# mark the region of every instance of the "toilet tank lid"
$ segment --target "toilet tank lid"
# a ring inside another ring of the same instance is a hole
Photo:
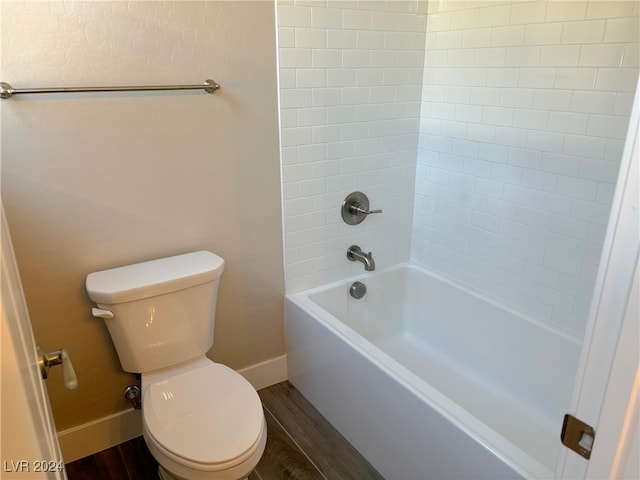
[[[199,251],[91,273],[87,276],[85,284],[89,296],[94,302],[102,304],[114,304],[137,300],[168,293],[215,280],[222,274],[224,267],[224,259],[208,251]]]

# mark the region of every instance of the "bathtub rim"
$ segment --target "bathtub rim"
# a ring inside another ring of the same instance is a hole
[[[560,336],[568,341],[580,346],[581,342],[568,333],[534,319],[512,308],[508,308],[469,288],[440,275],[409,262],[404,262],[371,273],[361,274],[314,288],[284,295],[286,299],[311,315],[342,340],[349,343],[359,353],[385,373],[393,378],[411,393],[427,403],[446,419],[466,433],[518,473],[526,478],[553,478],[556,465],[546,466],[469,412],[385,352],[381,350],[311,299],[310,295],[332,288],[344,286],[348,282],[370,278],[391,271],[405,269],[412,269],[493,305],[537,326]],[[558,434],[558,448],[560,448],[559,432]]]
[[[520,318],[537,327],[559,336],[581,348],[583,342],[582,339],[570,333],[552,325],[536,319],[526,313],[515,308],[498,302],[487,295],[471,287],[458,282],[443,274],[429,270],[410,261],[407,261],[380,269],[375,271],[356,275],[316,287],[285,294],[286,297],[294,299],[308,297],[312,295],[329,289],[343,286],[346,282],[362,281],[379,275],[397,270],[407,269],[415,270],[444,283],[451,287],[462,291],[467,294]],[[309,299],[314,305],[318,305],[324,312],[324,310],[310,298]]]

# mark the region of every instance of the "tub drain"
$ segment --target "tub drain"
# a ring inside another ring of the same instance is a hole
[[[352,297],[356,299],[360,299],[364,297],[366,293],[367,288],[366,285],[358,281],[355,281],[350,287],[349,292]]]

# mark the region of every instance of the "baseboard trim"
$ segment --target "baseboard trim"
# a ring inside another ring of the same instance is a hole
[[[286,354],[282,356],[267,360],[251,366],[238,370],[239,373],[253,385],[256,390],[259,390],[281,382],[287,380],[287,367]]]
[[[124,411],[111,415],[59,432],[57,436],[65,464],[73,461],[96,453],[132,439],[142,434],[142,421],[141,410],[128,409]],[[286,354],[239,370],[237,371],[245,378],[258,390],[287,380]]]
[[[111,415],[59,432],[57,436],[65,464],[109,448],[132,439],[142,434],[142,423],[141,410],[136,410],[132,408],[127,410]]]

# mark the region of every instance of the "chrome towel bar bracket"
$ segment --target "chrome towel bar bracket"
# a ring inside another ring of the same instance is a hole
[[[184,85],[157,85],[135,86],[118,86],[96,87],[70,87],[48,88],[14,88],[9,84],[5,82],[0,82],[0,98],[5,99],[11,98],[13,95],[26,94],[53,93],[68,93],[91,92],[112,92],[135,91],[155,91],[178,90],[203,90],[207,93],[213,94],[216,90],[220,89],[220,85],[213,80],[207,79],[204,83],[200,84]]]

